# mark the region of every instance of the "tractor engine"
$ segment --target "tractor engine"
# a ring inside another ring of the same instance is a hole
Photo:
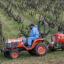
[[[64,43],[64,34],[62,33],[57,33],[51,37],[52,44],[53,44],[57,42],[60,43],[58,44]]]
[[[26,38],[24,37],[19,37],[21,38],[13,39],[9,39],[5,41],[6,48],[12,48],[19,47],[25,43],[26,42]]]

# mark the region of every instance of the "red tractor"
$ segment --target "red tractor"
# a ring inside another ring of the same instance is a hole
[[[49,49],[52,50],[60,49],[64,50],[64,34],[59,32],[54,35],[52,35],[51,39],[52,43],[50,44],[49,45]]]
[[[33,40],[32,47],[30,47],[30,48],[23,43],[25,43],[24,39],[25,41],[25,37],[21,37],[16,39],[10,39],[6,40],[5,44],[6,48],[1,49],[1,52],[3,52],[5,57],[14,58],[18,58],[20,51],[26,50],[27,51],[32,55],[43,56],[47,53],[47,47],[44,42],[46,39],[44,38],[45,34],[44,32],[42,36],[42,37],[39,38],[34,41]],[[45,21],[42,22],[43,24],[44,30],[45,28]],[[40,27],[40,23],[39,21],[39,25]],[[43,31],[45,32],[45,30]]]
[[[19,55],[21,51],[26,50],[27,51],[32,55],[42,56],[46,55],[46,54],[48,50],[49,48],[49,50],[53,50],[58,48],[62,48],[60,49],[64,50],[64,34],[60,33],[57,33],[51,37],[51,41],[53,42],[50,43],[48,42],[45,37],[46,37],[46,36],[49,32],[49,30],[46,34],[45,30],[45,26],[46,22],[44,19],[44,21],[39,21],[38,28],[40,32],[40,38],[37,39],[33,41],[32,46],[30,48],[24,44],[26,39],[25,37],[21,37],[16,39],[10,39],[6,40],[5,44],[6,48],[1,49],[1,52],[3,52],[5,57],[14,58],[18,58]],[[43,27],[43,31],[45,32],[41,33],[40,28],[40,23],[42,22]],[[46,40],[46,44],[45,42]]]

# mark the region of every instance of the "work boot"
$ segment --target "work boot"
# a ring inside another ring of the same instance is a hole
[[[30,45],[26,47],[30,48],[33,46]]]

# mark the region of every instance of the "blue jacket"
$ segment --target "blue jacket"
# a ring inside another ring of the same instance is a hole
[[[39,26],[35,25],[32,29],[30,33],[30,37],[40,38],[39,37],[39,32],[37,28]]]

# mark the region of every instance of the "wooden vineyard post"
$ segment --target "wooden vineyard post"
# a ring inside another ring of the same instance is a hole
[[[0,20],[0,44],[1,44],[3,40],[2,33],[2,24]]]

